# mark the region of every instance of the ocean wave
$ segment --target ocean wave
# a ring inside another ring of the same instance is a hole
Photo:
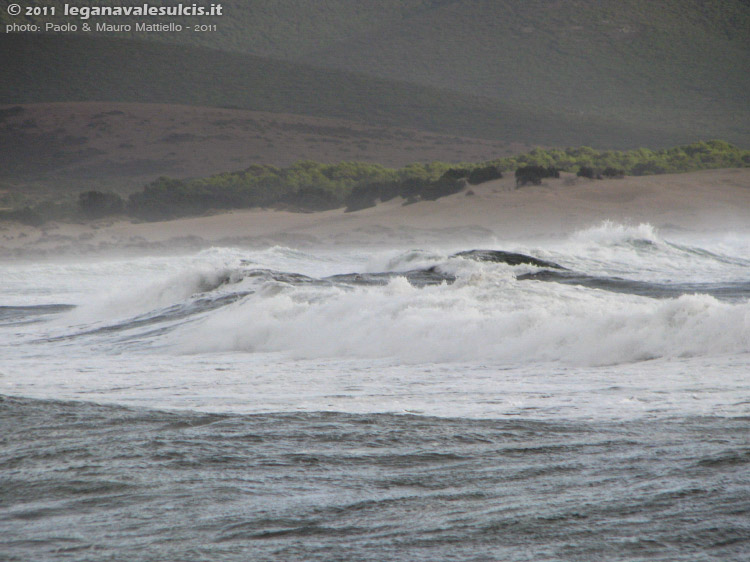
[[[484,249],[448,253],[419,249],[343,261],[328,253],[316,271],[318,256],[282,247],[253,252],[213,249],[202,253],[198,261],[157,281],[118,288],[56,317],[57,333],[43,337],[47,341],[80,337],[117,338],[109,343],[138,342],[182,352],[279,352],[294,358],[390,358],[410,363],[451,362],[558,363],[589,366],[619,364],[658,358],[673,358],[750,352],[750,284],[745,277],[735,281],[652,280],[642,272],[652,267],[665,276],[676,259],[702,260],[731,271],[730,280],[749,272],[740,260],[717,260],[714,253],[680,249],[646,225],[629,228],[608,223],[556,248],[530,253]],[[613,263],[626,266],[628,260],[612,260],[599,270],[596,253],[576,245],[580,240],[601,250],[624,245],[642,255],[621,277]]]
[[[709,295],[688,295],[662,300],[546,283],[524,283],[508,276],[485,272],[480,281],[460,282],[416,288],[403,276],[393,277],[385,286],[344,287],[290,286],[283,291],[254,293],[170,334],[170,346],[188,353],[219,351],[282,352],[297,358],[329,357],[394,358],[408,362],[500,361],[505,362],[559,362],[576,365],[603,365],[633,362],[663,357],[687,357],[716,354],[750,352],[750,303],[724,303]]]
[[[629,244],[641,246],[663,244],[664,240],[660,235],[655,227],[648,223],[641,223],[637,225],[627,225],[608,220],[604,220],[601,224],[574,232],[569,239],[574,242],[592,242],[601,245],[614,245]]]
[[[707,246],[705,239],[687,239],[676,242],[663,236],[659,230],[650,224],[627,225],[605,220],[598,225],[576,232],[564,239],[550,243],[545,248],[532,250],[542,257],[556,261],[571,269],[592,275],[609,276],[618,276],[647,281],[671,283],[686,283],[747,281],[750,270],[750,261],[747,257],[747,252],[750,248],[750,240],[742,239],[713,241]]]

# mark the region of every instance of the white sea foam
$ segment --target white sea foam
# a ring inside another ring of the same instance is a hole
[[[570,366],[620,364],[650,359],[750,352],[750,314],[747,302],[727,303],[705,295],[685,295],[676,299],[656,299],[537,281],[517,281],[517,275],[540,270],[536,266],[482,262],[435,250],[384,252],[377,255],[318,256],[279,246],[255,252],[221,249],[205,251],[154,281],[126,278],[60,320],[71,324],[104,324],[154,312],[204,294],[250,292],[236,303],[202,314],[157,342],[177,352],[280,352],[291,358],[380,358],[411,362],[559,362]],[[570,240],[535,254],[557,259],[576,270],[610,275],[625,266],[633,279],[651,268],[664,275],[679,265],[709,273],[717,268],[736,276],[750,270],[741,260],[724,260],[707,251],[686,250],[662,239],[652,226],[645,224],[632,227],[606,223],[571,236]],[[264,268],[321,276],[356,271],[401,272],[432,267],[457,278],[455,283],[416,288],[403,277],[394,277],[386,286],[296,285],[248,273]]]
[[[747,414],[750,402],[750,300],[722,301],[704,294],[688,294],[675,298],[653,298],[517,277],[541,269],[530,265],[514,266],[453,257],[454,247],[372,252],[364,249],[306,251],[277,247],[261,250],[216,248],[188,256],[140,258],[72,264],[50,263],[8,265],[0,282],[6,305],[69,303],[79,307],[43,322],[0,326],[0,393],[46,397],[103,400],[160,407],[180,407],[244,412],[290,410],[399,411],[478,417],[509,415],[574,416],[629,416],[653,413]],[[503,244],[486,247],[530,254],[585,274],[674,283],[748,281],[750,239],[736,234],[710,238],[665,236],[648,225],[626,226],[608,223],[538,246]],[[337,282],[294,282],[255,273],[259,270],[298,273],[318,279],[345,273],[402,272],[384,285],[355,285]],[[416,288],[405,279],[405,272],[434,267],[456,281]],[[213,298],[220,304],[201,308],[196,303]]]
[[[172,347],[188,352],[242,351],[253,352],[282,352],[293,358],[349,357],[360,358],[393,358],[410,363],[464,361],[497,362],[542,362],[557,361],[570,365],[600,365],[625,363],[650,359],[750,352],[750,303],[729,304],[706,295],[685,295],[675,299],[660,300],[532,281],[517,281],[510,275],[482,271],[461,278],[456,284],[417,288],[400,276],[384,287],[365,287],[349,290],[336,287],[289,287],[280,291],[260,291],[231,306],[217,310],[198,323],[182,328],[170,336]]]
[[[663,244],[664,242],[659,234],[657,229],[648,223],[641,223],[637,225],[626,225],[607,220],[598,225],[574,232],[569,239],[574,242],[592,242],[601,245],[608,246],[620,244],[646,243],[653,244]]]
[[[735,234],[708,239],[685,236],[676,241],[662,236],[658,229],[649,224],[626,225],[605,221],[598,225],[575,232],[563,240],[552,241],[543,248],[521,248],[543,258],[553,260],[573,269],[597,275],[621,276],[632,279],[674,283],[685,282],[711,282],[747,280],[750,267],[750,236]]]

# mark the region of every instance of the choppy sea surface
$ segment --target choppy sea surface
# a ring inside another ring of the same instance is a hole
[[[652,227],[606,223],[552,240],[506,241],[400,249],[366,248],[214,248],[188,254],[112,258],[6,261],[0,265],[0,560],[745,560],[750,559],[750,234],[659,232]]]

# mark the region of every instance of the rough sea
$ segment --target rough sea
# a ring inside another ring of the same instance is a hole
[[[417,248],[354,247],[249,249],[225,247],[170,254],[3,260],[0,264],[0,561],[358,561],[640,561],[750,561],[750,233],[669,231],[607,223],[549,240],[490,240],[469,245],[448,242]]]

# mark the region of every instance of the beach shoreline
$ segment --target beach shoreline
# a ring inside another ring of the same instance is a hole
[[[505,178],[470,187],[462,192],[434,201],[423,201],[407,205],[399,199],[348,214],[342,209],[312,213],[299,213],[280,210],[254,209],[209,213],[203,216],[156,222],[135,222],[111,219],[85,223],[49,223],[36,227],[12,223],[0,223],[0,258],[32,258],[99,255],[110,253],[132,254],[177,251],[191,251],[215,246],[258,247],[281,245],[296,247],[386,246],[399,247],[428,245],[432,243],[478,243],[499,240],[551,238],[594,226],[606,221],[627,225],[646,223],[661,231],[750,231],[750,168],[740,168],[590,181],[564,172],[559,179],[547,179],[541,185],[516,188],[513,176],[507,172]]]

